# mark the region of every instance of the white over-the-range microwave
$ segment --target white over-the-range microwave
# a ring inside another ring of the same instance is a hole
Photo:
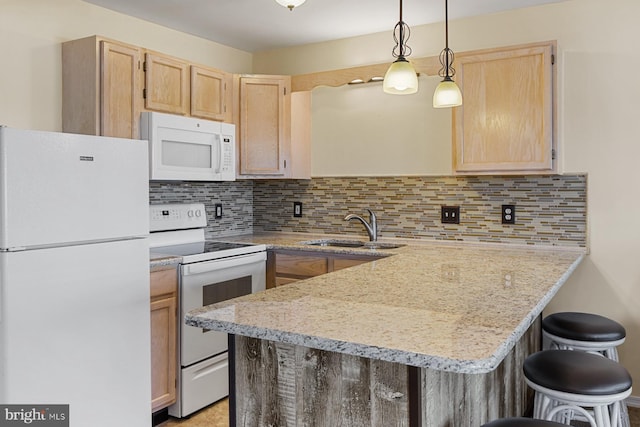
[[[149,162],[150,180],[209,181],[232,181],[236,179],[235,163],[235,125],[190,117],[153,112],[143,112],[141,116],[140,133],[141,139],[149,140]]]

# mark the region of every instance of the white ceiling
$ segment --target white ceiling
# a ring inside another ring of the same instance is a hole
[[[385,31],[392,31],[399,18],[399,0],[310,0],[291,11],[271,0],[83,0],[90,3],[242,50],[251,52],[331,40]],[[557,2],[566,0],[451,0],[449,4],[449,20]],[[409,26],[413,26],[444,21],[444,0],[403,0],[403,19]]]

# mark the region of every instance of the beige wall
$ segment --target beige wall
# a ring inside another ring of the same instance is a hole
[[[588,172],[588,208],[591,253],[549,306],[547,311],[579,310],[603,314],[618,320],[626,326],[628,339],[621,350],[621,359],[636,381],[640,381],[640,191],[638,185],[637,165],[640,158],[640,141],[638,129],[640,114],[640,80],[634,74],[640,67],[640,27],[636,24],[640,12],[640,3],[636,0],[572,0],[566,2],[475,18],[450,22],[450,46],[457,51],[556,39],[558,43],[558,115],[560,160],[563,172]],[[299,74],[322,70],[342,68],[370,63],[390,62],[391,30],[385,33],[322,44],[254,54],[254,72]],[[412,28],[410,44],[416,57],[437,54],[444,44],[441,24]],[[331,145],[313,139],[315,158],[330,159]],[[640,389],[635,388],[633,403],[640,404]],[[361,157],[352,157],[353,162],[368,158],[366,154]],[[328,165],[315,165],[324,169]]]
[[[0,52],[2,56],[0,68],[0,124],[21,128],[57,131],[61,130],[61,42],[96,34],[232,72],[250,72],[252,67],[252,57],[250,53],[244,52],[107,10],[79,0],[0,0]]]

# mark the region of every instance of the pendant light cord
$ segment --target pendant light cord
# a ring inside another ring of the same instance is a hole
[[[438,74],[446,80],[450,80],[455,74],[455,70],[452,65],[454,60],[454,53],[449,49],[448,40],[448,0],[445,0],[445,47],[440,55],[440,62],[442,66]]]

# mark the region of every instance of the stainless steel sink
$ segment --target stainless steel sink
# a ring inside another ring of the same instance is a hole
[[[302,242],[302,244],[314,246],[324,246],[343,247],[354,248],[363,247],[366,242],[354,240],[325,239],[320,239],[322,240],[317,240]]]
[[[362,248],[365,249],[392,249],[401,247],[406,245],[390,243],[382,242],[375,242],[369,241],[367,242],[355,240],[327,239],[322,239],[318,240],[314,240],[302,242],[304,245],[328,247]]]
[[[366,242],[363,246],[364,248],[375,249],[393,249],[405,246],[404,244],[400,244],[381,242]]]

